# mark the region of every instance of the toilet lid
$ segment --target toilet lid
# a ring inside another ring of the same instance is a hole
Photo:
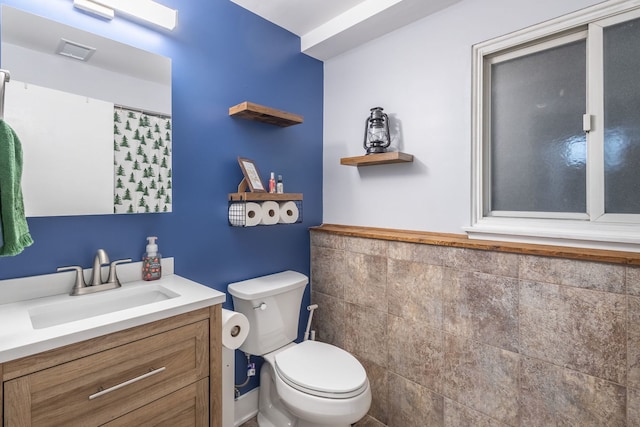
[[[303,392],[318,396],[334,398],[349,398],[362,393],[368,384],[366,372],[356,358],[349,353],[337,347],[325,343],[314,341],[305,341],[275,355],[275,369],[279,376],[289,385]]]

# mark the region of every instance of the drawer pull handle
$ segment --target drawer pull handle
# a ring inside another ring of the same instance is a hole
[[[89,396],[89,400],[91,400],[126,386],[144,379],[164,371],[167,367],[163,367],[153,370],[153,369],[148,372],[144,374],[121,383],[106,389],[100,391]]]

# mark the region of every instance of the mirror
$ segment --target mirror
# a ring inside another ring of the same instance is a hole
[[[22,186],[27,217],[171,211],[171,59],[158,55],[7,6],[2,5],[2,39],[0,65],[11,73],[11,81],[6,85],[5,102],[5,120],[16,132],[21,142],[24,155]]]

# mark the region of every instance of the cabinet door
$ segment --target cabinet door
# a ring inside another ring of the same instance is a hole
[[[205,427],[209,424],[208,401],[208,383],[206,378],[197,382],[121,417],[104,425],[106,427]]]
[[[95,426],[104,424],[208,376],[209,348],[208,321],[204,320],[118,347],[5,382],[5,426]]]

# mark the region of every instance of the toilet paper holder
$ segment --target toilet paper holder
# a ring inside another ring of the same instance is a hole
[[[241,331],[242,331],[242,327],[238,325],[233,325],[230,331],[230,333],[231,337],[235,338],[240,335]]]
[[[244,227],[258,225],[293,224],[303,222],[303,199],[302,194],[296,193],[273,194],[267,193],[246,193],[230,193],[228,199],[228,225],[236,227]],[[251,222],[251,218],[248,217],[247,205],[255,203],[262,205],[268,202],[277,202],[281,208],[286,203],[293,203],[286,205],[285,211],[279,212],[282,216],[281,220],[266,224],[262,223]]]

